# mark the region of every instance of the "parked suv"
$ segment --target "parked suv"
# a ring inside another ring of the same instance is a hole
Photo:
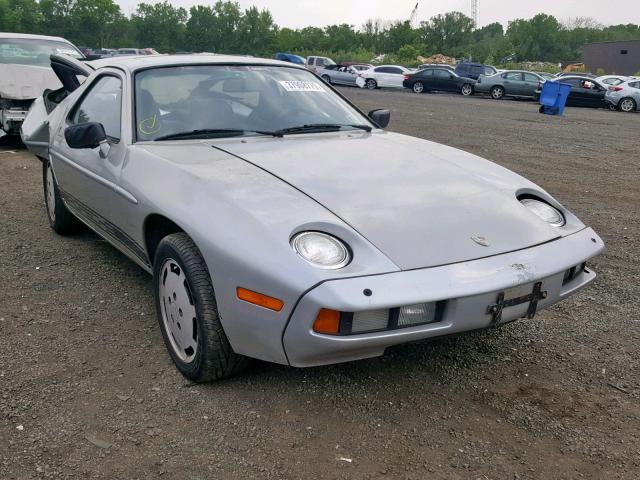
[[[328,66],[337,64],[333,60],[327,57],[309,56],[308,58],[307,56],[306,67],[315,73],[320,69]]]
[[[473,78],[471,79],[477,80],[481,75],[488,76],[494,75],[498,72],[494,67],[487,65],[477,63],[465,62],[461,62],[456,65],[455,72],[458,75],[462,77]]]

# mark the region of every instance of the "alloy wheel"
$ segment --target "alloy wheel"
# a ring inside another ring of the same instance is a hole
[[[416,93],[422,93],[424,90],[424,86],[422,82],[415,82],[413,86],[413,91]]]
[[[624,112],[630,112],[634,110],[635,110],[635,104],[633,100],[629,98],[624,98],[620,103],[620,110]]]
[[[464,84],[462,87],[461,91],[462,95],[467,96],[471,95],[473,91],[473,87],[469,84]]]
[[[492,90],[491,94],[492,98],[496,99],[497,100],[501,99],[504,95],[504,91],[500,88],[498,87],[494,87]]]

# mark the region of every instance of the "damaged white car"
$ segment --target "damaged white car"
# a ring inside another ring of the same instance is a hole
[[[72,44],[63,38],[35,35],[12,33],[0,33],[0,103],[0,138],[6,134],[19,134],[20,127],[33,101],[42,95],[45,90],[49,89],[53,90],[61,87],[59,80],[50,67],[50,54],[65,54],[75,58],[83,58],[82,53]]]

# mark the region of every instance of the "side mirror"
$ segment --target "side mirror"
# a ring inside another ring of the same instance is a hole
[[[368,117],[376,124],[381,128],[386,128],[390,121],[390,111],[385,109],[377,109],[369,112]]]
[[[90,122],[81,124],[73,125],[66,128],[64,132],[66,142],[72,149],[91,149],[99,147],[102,143],[107,141],[107,137],[104,128],[101,123],[93,122]]]
[[[454,79],[456,77],[452,74],[450,74],[449,77],[450,79]]]

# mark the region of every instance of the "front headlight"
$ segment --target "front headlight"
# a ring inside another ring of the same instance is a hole
[[[560,227],[564,225],[565,221],[564,217],[560,211],[543,201],[531,198],[525,198],[520,200],[521,203],[543,220],[555,227]]]
[[[350,256],[349,251],[344,243],[338,239],[328,234],[319,232],[302,232],[295,235],[291,240],[291,245],[296,253],[308,262],[319,268],[330,269],[338,269],[347,265],[350,260]]]

